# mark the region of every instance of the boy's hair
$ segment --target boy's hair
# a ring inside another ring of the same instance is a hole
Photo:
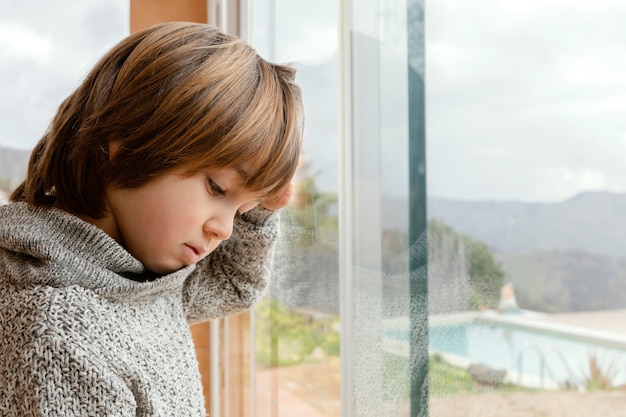
[[[138,187],[173,169],[183,167],[192,175],[206,168],[240,168],[244,161],[248,171],[244,178],[245,188],[266,195],[276,193],[292,179],[298,160],[302,130],[301,92],[294,82],[295,71],[292,67],[269,63],[263,59],[246,43],[203,24],[170,21],[127,36],[98,62],[78,88],[60,106],[47,131],[32,152],[26,179],[11,195],[12,201],[26,201],[39,206],[53,205],[56,200],[75,213],[101,219],[108,211],[104,187],[129,188]],[[115,142],[115,151],[110,158],[108,145]]]

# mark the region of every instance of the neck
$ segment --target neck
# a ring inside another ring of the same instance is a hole
[[[57,199],[53,205],[54,207],[67,212],[79,218],[84,221],[93,225],[99,228],[124,247],[119,229],[111,213],[109,211],[103,218],[94,218],[81,213],[76,212],[70,209],[67,204],[62,202]]]

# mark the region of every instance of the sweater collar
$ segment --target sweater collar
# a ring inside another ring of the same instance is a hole
[[[135,258],[112,238],[99,228],[65,211],[51,207],[35,207],[23,201],[0,206],[0,264],[2,268],[1,274],[8,280],[25,285],[47,285],[57,287],[76,285],[96,291],[107,297],[141,299],[157,297],[180,291],[185,279],[195,267],[192,265],[163,276],[155,276],[145,269],[141,262]]]

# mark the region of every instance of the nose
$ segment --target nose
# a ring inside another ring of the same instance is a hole
[[[229,215],[225,213],[223,214],[211,216],[204,225],[204,229],[205,233],[209,234],[211,239],[216,239],[221,241],[225,241],[232,235],[233,227],[234,215]]]

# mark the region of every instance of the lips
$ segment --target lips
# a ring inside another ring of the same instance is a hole
[[[205,257],[212,252],[214,248],[212,248],[210,244],[207,246],[197,246],[188,244],[184,244],[187,249],[187,252],[191,260],[191,263],[196,263]]]
[[[185,245],[186,249],[187,248],[186,254],[190,264],[195,264],[201,260],[204,256],[204,252],[193,246],[186,244]]]

